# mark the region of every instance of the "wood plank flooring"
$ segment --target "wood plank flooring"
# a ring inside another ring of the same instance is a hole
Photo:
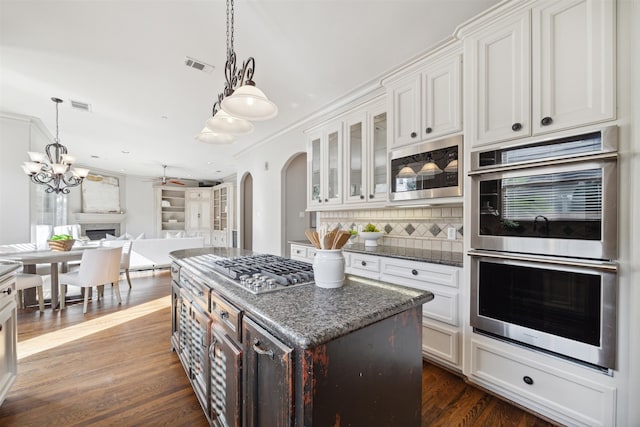
[[[98,302],[90,302],[87,314],[82,315],[82,304],[71,305],[63,312],[47,309],[44,315],[33,309],[18,310],[18,377],[0,410],[0,426],[104,426],[109,425],[128,426],[137,425],[206,426],[207,422],[177,356],[170,350],[170,276],[168,271],[132,273],[133,287],[130,291],[125,281],[120,282],[123,304],[119,307],[109,287],[105,291],[105,298]],[[497,426],[540,427],[552,425],[466,383],[456,376],[431,364],[423,363],[423,426]]]

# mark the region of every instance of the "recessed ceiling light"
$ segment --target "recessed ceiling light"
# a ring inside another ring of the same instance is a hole
[[[130,154],[130,151],[124,150],[122,150],[121,153],[124,154]]]
[[[161,119],[167,120],[168,118],[168,116],[164,115],[160,117],[162,118]]]
[[[219,170],[214,171],[217,173],[221,173],[223,171]]]
[[[89,157],[96,159],[100,158],[100,157],[96,155],[92,155]]]

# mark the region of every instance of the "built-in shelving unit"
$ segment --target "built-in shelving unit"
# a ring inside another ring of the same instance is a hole
[[[157,214],[156,219],[156,223],[157,237],[164,237],[166,232],[177,232],[185,230],[185,189],[173,187],[156,187],[155,192],[156,210]]]

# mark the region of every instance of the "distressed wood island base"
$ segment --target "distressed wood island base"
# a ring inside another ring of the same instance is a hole
[[[421,400],[422,360],[421,352],[422,304],[434,298],[432,293],[348,275],[342,289],[322,289],[311,284],[260,295],[251,294],[198,260],[198,255],[209,254],[226,258],[253,254],[243,250],[223,248],[205,248],[172,252],[173,293],[172,346],[180,358],[211,425],[250,426],[421,426]]]

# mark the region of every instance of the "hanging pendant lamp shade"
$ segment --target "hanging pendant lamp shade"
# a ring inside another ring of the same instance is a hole
[[[233,135],[222,133],[217,133],[212,131],[205,126],[202,131],[194,138],[202,142],[216,144],[227,144],[231,143],[235,141],[235,137]]]
[[[221,109],[214,116],[207,120],[205,124],[206,128],[207,128],[215,133],[235,135],[246,135],[251,133],[254,129],[253,124],[247,120],[231,116]]]
[[[428,162],[424,164],[420,171],[417,174],[427,179],[431,179],[432,178],[436,175],[443,173],[443,171],[432,161],[434,160],[429,160]]]
[[[221,108],[227,113],[235,117],[255,121],[267,120],[275,117],[278,113],[278,108],[273,102],[269,100],[263,92],[254,85],[249,84],[245,84],[234,91],[231,96],[224,98],[221,104]]]
[[[449,162],[444,169],[445,172],[450,173],[454,173],[458,172],[458,161],[459,160],[455,159]]]
[[[412,178],[416,177],[416,173],[415,172],[412,168],[408,166],[404,166],[399,172],[396,176],[396,178]]]

